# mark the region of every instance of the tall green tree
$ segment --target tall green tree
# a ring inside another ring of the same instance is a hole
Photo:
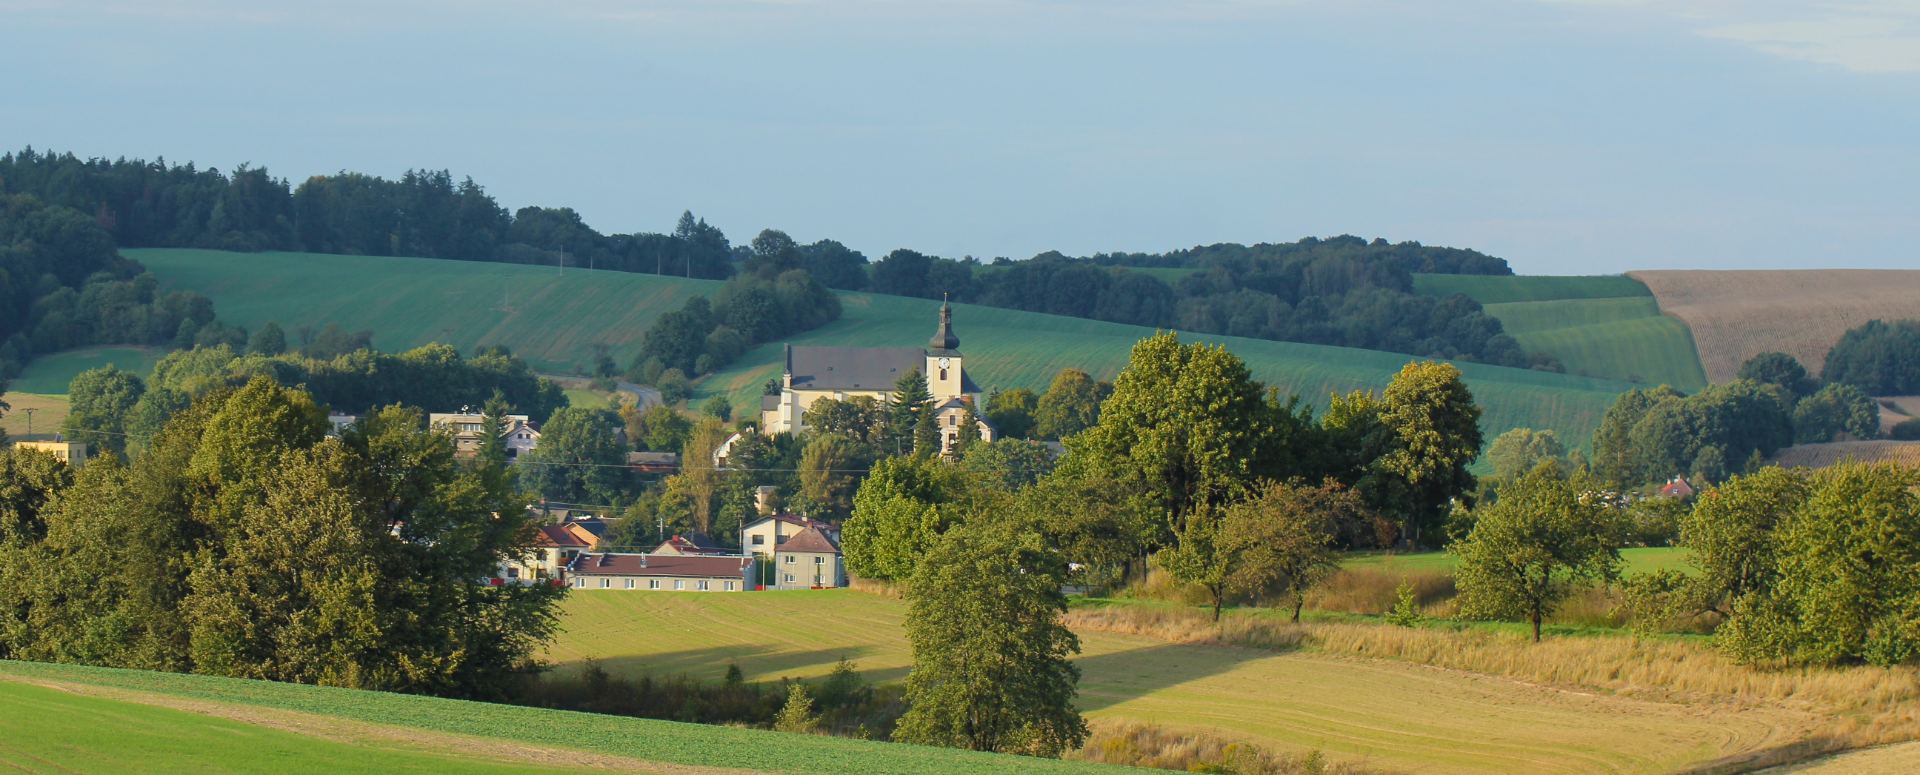
[[[1542,623],[1573,591],[1583,585],[1618,577],[1621,520],[1596,494],[1596,484],[1581,477],[1569,479],[1556,464],[1543,464],[1501,488],[1496,503],[1476,509],[1473,531],[1449,548],[1461,560],[1455,574],[1460,591],[1460,615],[1472,619],[1519,620],[1531,623],[1534,642],[1540,641]]]
[[[539,446],[520,459],[521,481],[532,491],[549,500],[567,503],[607,504],[621,497],[625,483],[625,449],[614,436],[613,429],[618,417],[608,410],[569,407],[558,410],[542,428]]]
[[[1439,527],[1448,504],[1455,497],[1472,489],[1476,480],[1467,467],[1478,457],[1484,439],[1478,425],[1482,411],[1461,378],[1460,370],[1449,364],[1428,361],[1408,364],[1395,377],[1383,395],[1380,422],[1390,436],[1388,448],[1377,464],[1404,485],[1408,499],[1405,512],[1412,539],[1420,542],[1423,529]]]
[[[866,467],[868,459],[862,447],[847,438],[836,434],[821,434],[809,441],[802,453],[799,474],[801,492],[810,506],[817,510],[811,516],[846,519],[856,506],[855,493],[862,484],[857,470]]]
[[[1002,526],[968,525],[949,530],[931,549],[910,583],[907,628],[914,664],[907,680],[908,712],[900,719],[894,739],[909,743],[1053,757],[1078,747],[1087,739],[1087,726],[1074,705],[1080,671],[1069,659],[1080,651],[1079,639],[1059,621],[1067,605],[1060,588],[1067,578],[1062,560],[1037,535],[1017,533]]]
[[[1767,466],[1750,475],[1734,478],[1701,495],[1680,520],[1678,545],[1686,550],[1691,571],[1664,570],[1633,575],[1626,586],[1637,630],[1650,631],[1676,617],[1696,619],[1710,615],[1722,620],[1733,617],[1737,606],[1771,590],[1779,576],[1775,546],[1775,530],[1806,501],[1810,487],[1806,473]]]
[[[1099,418],[1101,403],[1106,397],[1101,385],[1085,372],[1077,369],[1064,369],[1055,378],[1046,392],[1040,397],[1033,415],[1035,435],[1042,439],[1057,440],[1076,434],[1096,424]]]
[[[901,581],[909,579],[937,539],[961,519],[955,510],[942,507],[962,497],[966,484],[953,466],[937,458],[894,457],[877,462],[854,496],[852,515],[842,527],[842,545],[849,573],[869,579]]]
[[[69,386],[70,411],[59,427],[69,440],[85,442],[93,449],[109,454],[117,454],[126,450],[128,438],[126,424],[132,409],[146,391],[145,383],[138,376],[109,365],[101,368],[88,370],[74,377]]]
[[[895,386],[888,405],[888,436],[895,454],[904,454],[912,451],[921,418],[932,398],[926,379],[917,367],[896,378]]]
[[[1266,483],[1250,498],[1227,508],[1221,527],[1220,541],[1230,549],[1235,559],[1226,582],[1229,588],[1244,593],[1273,593],[1291,607],[1291,620],[1298,623],[1307,592],[1340,569],[1340,555],[1332,547],[1341,524],[1362,521],[1368,509],[1356,493],[1330,480],[1318,486],[1301,483]]]
[[[1511,479],[1530,471],[1541,463],[1550,461],[1559,462],[1563,460],[1566,451],[1553,430],[1536,431],[1530,428],[1516,428],[1500,435],[1488,448],[1487,457],[1497,477],[1504,480]]]
[[[268,321],[257,331],[253,335],[248,343],[248,354],[271,357],[285,353],[288,349],[284,331],[274,321]]]
[[[1798,397],[1810,395],[1819,387],[1817,381],[1810,379],[1804,366],[1793,356],[1785,353],[1770,351],[1756,354],[1742,363],[1737,372],[1737,379],[1775,385],[1786,389]]]
[[[1801,444],[1831,442],[1842,432],[1859,439],[1872,439],[1880,434],[1880,406],[1856,385],[1837,383],[1826,386],[1800,400],[1793,411],[1794,443]]]
[[[1038,400],[1031,390],[1024,388],[1017,388],[1012,390],[991,392],[987,402],[987,418],[1006,438],[1025,439],[1032,437],[1034,425],[1034,414],[1037,410]]]

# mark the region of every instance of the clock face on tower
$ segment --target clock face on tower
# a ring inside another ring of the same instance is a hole
[[[946,368],[950,367],[950,359],[944,357],[939,359],[938,364],[941,368]]]

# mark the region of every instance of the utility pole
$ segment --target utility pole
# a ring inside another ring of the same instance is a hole
[[[35,408],[26,408],[22,410],[26,415],[28,427],[27,439],[31,441],[32,431],[32,413],[38,410]]]

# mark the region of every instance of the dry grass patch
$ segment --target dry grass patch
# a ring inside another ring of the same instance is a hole
[[[1822,468],[1833,466],[1849,460],[1869,464],[1892,462],[1911,467],[1920,467],[1920,441],[1875,440],[1871,441],[1850,441],[1800,445],[1779,450],[1772,459],[1773,464],[1789,468],[1797,467]]]
[[[1715,383],[1732,381],[1741,362],[1762,351],[1781,351],[1795,356],[1813,375],[1821,372],[1827,352],[1845,331],[1875,319],[1920,318],[1920,270],[1663,270],[1629,272],[1628,276],[1644,283],[1653,291],[1663,312],[1681,319],[1691,328],[1707,376]]]
[[[1324,653],[1408,661],[1431,666],[1508,677],[1534,683],[1607,692],[1612,695],[1695,705],[1718,705],[1737,711],[1774,708],[1813,713],[1821,722],[1792,746],[1776,746],[1774,763],[1798,759],[1817,752],[1920,740],[1920,673],[1910,667],[1764,668],[1735,665],[1709,646],[1694,640],[1621,637],[1562,637],[1531,645],[1523,634],[1481,629],[1406,628],[1363,624],[1323,623],[1290,624],[1273,617],[1239,613],[1214,623],[1201,611],[1170,607],[1112,606],[1070,611],[1066,621],[1077,631],[1102,631],[1154,637],[1176,643],[1235,646],[1284,650],[1309,649]]]
[[[1095,719],[1090,722],[1090,735],[1084,747],[1065,756],[1068,760],[1190,772],[1229,772],[1235,775],[1369,775],[1383,772],[1358,763],[1329,761],[1317,750],[1296,756],[1278,754],[1250,743],[1231,741],[1212,734],[1176,732],[1160,726],[1127,719]]]

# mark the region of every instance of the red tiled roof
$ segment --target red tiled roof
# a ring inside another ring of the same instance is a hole
[[[838,554],[840,550],[821,530],[810,527],[789,538],[778,547],[778,551],[795,552],[830,553]]]
[[[586,532],[583,528],[578,532],[566,525],[546,525],[539,528],[541,539],[536,539],[536,544],[556,546],[564,548],[583,548],[590,547],[594,541],[589,533],[585,539],[580,535]]]
[[[599,554],[583,554],[568,567],[571,574],[578,575],[665,576],[704,576],[718,578],[740,578],[753,559],[733,556],[672,555],[603,553]]]

